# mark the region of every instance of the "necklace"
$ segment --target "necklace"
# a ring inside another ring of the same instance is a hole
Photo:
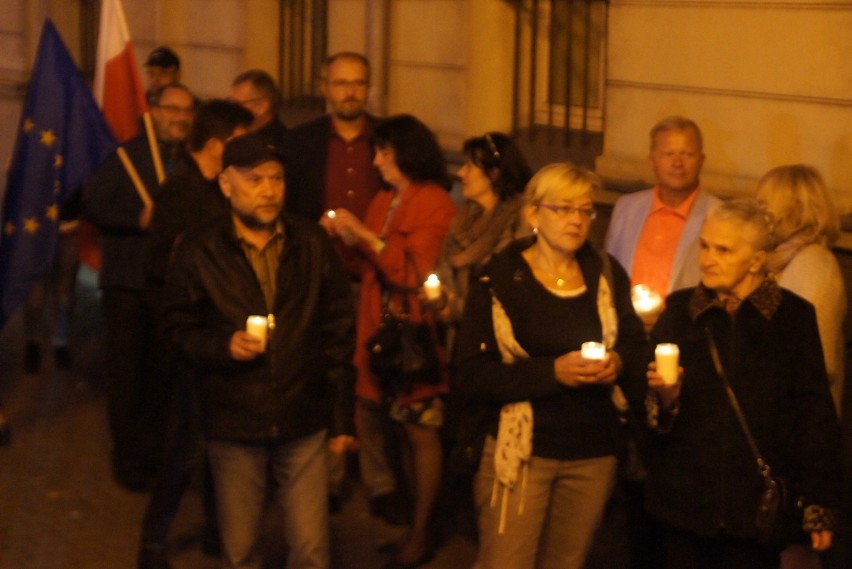
[[[535,269],[538,271],[545,273],[552,278],[558,288],[563,288],[567,286],[568,282],[571,277],[567,276],[564,277],[552,272],[547,270],[540,266],[536,266]]]
[[[569,285],[571,281],[576,279],[579,269],[575,262],[575,264],[571,266],[570,274],[562,274],[551,271],[544,267],[544,266],[540,261],[540,255],[536,255],[536,259],[533,265],[534,270],[538,271],[547,275],[555,282],[557,288],[563,288]]]

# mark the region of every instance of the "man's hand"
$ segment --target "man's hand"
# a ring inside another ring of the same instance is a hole
[[[243,330],[237,330],[232,336],[229,345],[230,356],[237,361],[249,361],[254,359],[263,353],[263,343],[257,338],[250,335]]]
[[[321,216],[318,222],[320,226],[321,226],[325,229],[329,236],[333,237],[336,236],[335,219],[330,213],[335,213],[334,210],[328,210]]]
[[[328,440],[328,449],[335,454],[341,454],[355,450],[356,446],[356,438],[349,435],[339,435]]]
[[[833,532],[828,530],[824,530],[816,532],[810,532],[812,547],[815,551],[826,551],[831,547],[833,540]]]

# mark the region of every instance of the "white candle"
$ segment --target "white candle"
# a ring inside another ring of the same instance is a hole
[[[657,314],[661,311],[663,300],[661,295],[656,292],[647,285],[641,284],[637,284],[631,290],[631,297],[634,309],[639,316],[648,316]]]
[[[671,385],[677,382],[678,376],[679,354],[679,349],[677,345],[672,343],[661,343],[656,346],[655,351],[655,357],[658,371],[666,384]]]
[[[327,213],[327,217],[331,219],[333,219],[336,217],[336,213],[335,210],[329,210]]]
[[[260,340],[262,344],[262,350],[265,351],[267,342],[267,336],[269,325],[267,317],[258,315],[252,315],[247,318],[246,325],[246,332],[251,336]]]
[[[430,300],[435,300],[441,297],[441,282],[436,274],[432,273],[427,278],[423,285],[426,297]]]
[[[599,342],[584,342],[581,346],[581,355],[584,359],[591,360],[603,360],[606,355],[606,348],[604,344]]]

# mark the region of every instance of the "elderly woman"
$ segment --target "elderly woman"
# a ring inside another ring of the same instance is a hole
[[[710,213],[700,233],[699,265],[701,278],[699,286],[673,293],[652,332],[652,341],[679,344],[681,371],[676,383],[665,383],[652,362],[649,368],[649,422],[652,428],[648,452],[647,504],[650,514],[662,521],[668,569],[777,568],[783,543],[760,543],[755,521],[764,482],[721,376],[726,375],[757,446],[774,475],[786,477],[803,494],[803,526],[816,550],[829,548],[834,530],[832,508],[837,506],[840,479],[839,428],[829,393],[813,306],[767,278],[766,265],[773,243],[771,214],[755,199],[738,199],[723,203]],[[718,353],[721,373],[713,363],[713,352]]]
[[[840,236],[839,219],[831,197],[819,172],[808,165],[786,165],[769,170],[758,182],[756,197],[763,202],[776,218],[775,237],[778,244],[768,259],[767,268],[781,286],[801,296],[814,305],[831,392],[838,415],[841,410],[844,376],[844,340],[842,331],[847,305],[844,283],[837,259],[829,249]]]
[[[420,309],[417,291],[426,274],[434,269],[456,208],[446,189],[447,176],[444,158],[434,136],[425,125],[411,115],[398,115],[383,120],[375,127],[373,138],[376,153],[373,161],[389,188],[373,197],[363,222],[346,209],[336,209],[334,219],[323,222],[353,253],[360,272],[362,285],[356,333],[357,337],[355,360],[357,371],[356,396],[379,405],[389,404],[390,417],[403,426],[405,443],[402,454],[406,460],[405,471],[409,473],[414,507],[412,522],[386,569],[410,569],[426,563],[434,552],[434,540],[430,530],[432,512],[439,487],[442,464],[442,448],[438,431],[443,422],[443,396],[448,390],[448,379],[444,372],[433,381],[402,386],[390,392],[371,371],[366,344],[380,326],[383,312],[383,292],[388,292],[392,309],[398,313],[407,302],[413,322],[418,322],[429,316]]]
[[[436,272],[443,284],[441,297],[435,302],[444,323],[456,323],[460,319],[471,276],[496,252],[502,250],[511,240],[529,234],[529,228],[521,213],[522,200],[521,195],[532,174],[524,158],[511,138],[502,133],[493,132],[465,140],[463,147],[465,161],[458,172],[465,202],[454,218],[440,258]]]
[[[595,215],[593,192],[601,187],[599,178],[591,172],[566,162],[546,166],[533,177],[526,188],[524,214],[535,236],[512,243],[484,266],[481,277],[471,285],[459,334],[457,386],[468,399],[491,408],[489,430],[475,482],[480,541],[478,564],[483,569],[581,568],[613,484],[619,440],[619,409],[625,409],[624,391],[636,401],[643,397],[645,345],[643,328],[631,305],[628,276],[612,257],[593,248],[586,240]],[[592,341],[605,345],[607,354],[582,353],[582,344]]]

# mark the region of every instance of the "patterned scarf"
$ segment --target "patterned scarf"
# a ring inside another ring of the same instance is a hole
[[[505,404],[501,410],[495,452],[495,482],[492,490],[491,507],[496,507],[500,487],[502,490],[501,510],[498,534],[504,534],[507,510],[508,493],[515,489],[519,474],[521,478],[521,497],[518,514],[522,514],[524,509],[528,467],[532,455],[533,411],[530,401]],[[497,344],[504,364],[512,364],[519,359],[528,358],[528,354],[515,338],[511,322],[497,296],[492,293],[492,320]],[[602,273],[599,280],[597,307],[603,333],[603,342],[608,349],[612,348],[617,340],[618,322],[612,292],[606,279]],[[622,412],[627,411],[627,403],[621,388],[613,385],[611,397],[615,406]]]

